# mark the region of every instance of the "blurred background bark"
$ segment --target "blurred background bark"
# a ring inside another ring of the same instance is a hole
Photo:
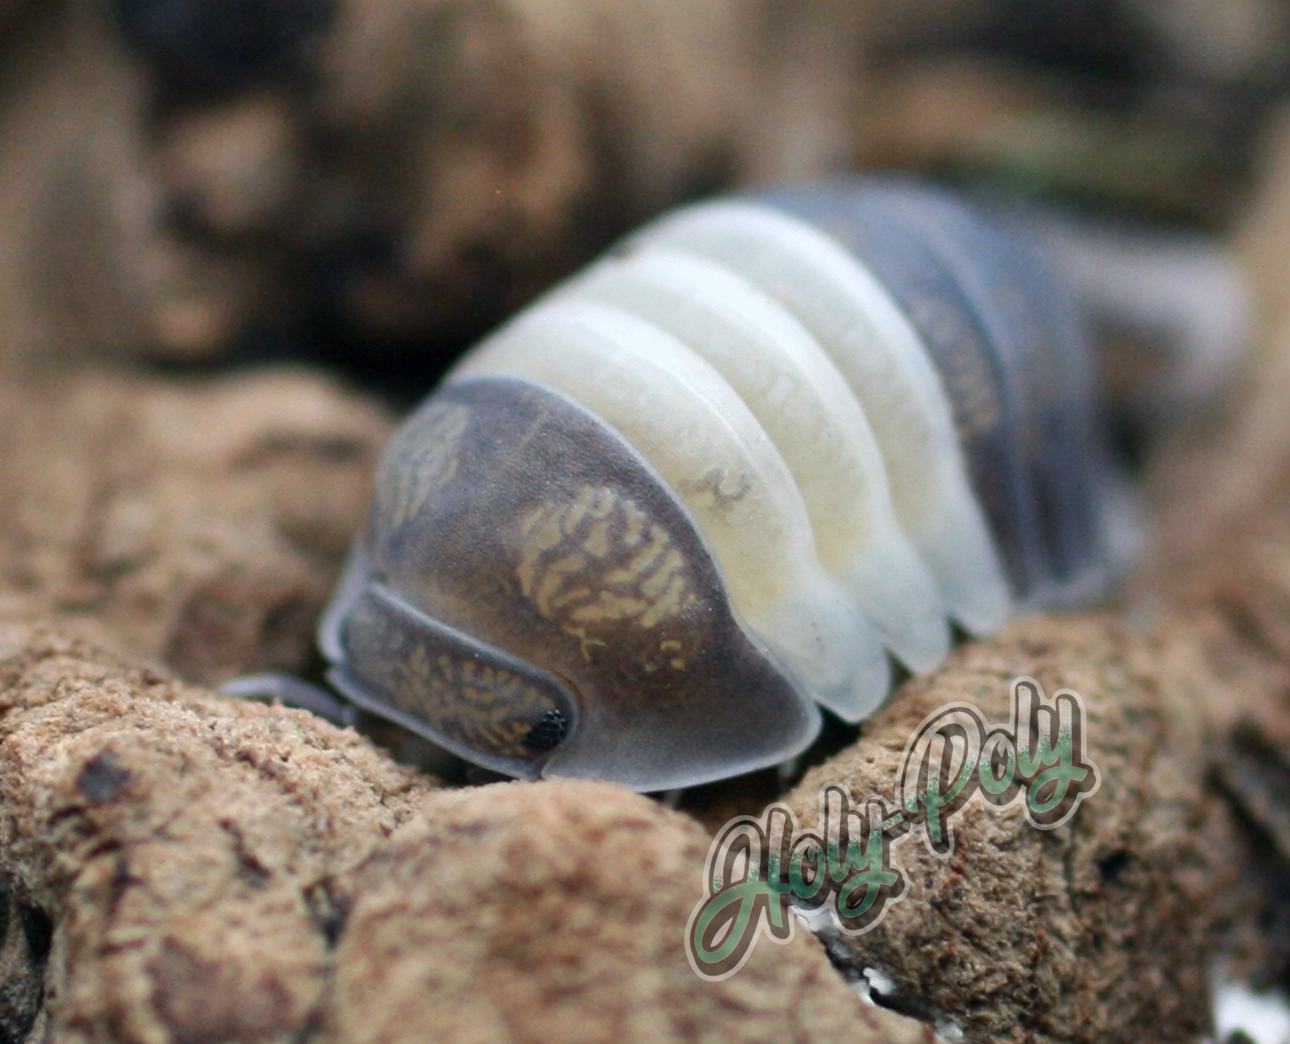
[[[926,698],[981,689],[962,664],[982,662],[991,685],[1027,657],[1104,692],[1107,725],[1138,797],[1089,832],[1060,839],[1080,860],[1065,919],[1101,903],[1144,951],[1134,970],[1150,980],[1177,949],[1177,1026],[1204,1022],[1202,987],[1216,911],[1202,900],[1230,868],[1193,854],[1237,823],[1233,862],[1265,867],[1270,888],[1220,897],[1246,907],[1249,965],[1269,981],[1287,978],[1285,879],[1290,858],[1290,529],[1287,518],[1290,368],[1290,137],[1283,129],[1290,46],[1290,8],[1277,0],[142,0],[0,0],[0,613],[93,626],[109,642],[207,683],[250,668],[310,668],[313,620],[362,517],[373,464],[393,422],[388,408],[307,366],[267,375],[225,374],[236,363],[326,362],[416,398],[462,345],[645,217],[694,195],[851,170],[907,170],[1061,206],[1080,228],[1116,228],[1158,262],[1161,242],[1140,230],[1166,228],[1241,266],[1253,291],[1257,352],[1226,401],[1180,403],[1130,349],[1123,379],[1173,431],[1148,449],[1153,550],[1130,595],[1102,622],[1039,621],[970,651],[918,690]],[[104,653],[22,632],[5,652],[14,704],[1,718],[0,755],[14,775],[28,851],[58,849],[50,792],[84,815],[80,780],[97,749],[49,769],[56,783],[23,785],[50,742],[45,706],[114,699],[102,733],[133,735],[130,714],[151,715],[161,681]],[[71,891],[42,877],[49,860],[20,858],[0,849],[16,911],[54,916],[55,964],[65,972]],[[1071,975],[1048,986],[1098,999],[1097,929],[1070,921]],[[203,715],[253,719],[277,743],[275,716],[166,692],[198,709],[184,725],[197,750],[216,743]],[[907,963],[916,989],[940,989],[940,968],[894,918],[883,945]],[[1015,901],[987,871],[960,880],[954,867],[928,879],[928,892],[956,898],[969,878],[1006,913]],[[1182,268],[1165,312],[1209,301],[1224,279]],[[382,890],[435,849],[416,831],[403,854],[366,871]],[[757,811],[758,790],[699,798],[701,818]],[[807,991],[840,992],[818,951],[797,947]],[[1151,736],[1184,733],[1176,749],[1162,740],[1133,776],[1131,743],[1147,721]],[[243,875],[240,841],[219,823],[204,837]],[[22,1020],[32,1020],[41,973],[14,957],[22,973]],[[1024,1025],[1037,1001],[1021,975],[1008,1025]],[[697,833],[659,815],[658,834],[699,852]],[[1158,954],[1138,928],[1166,923],[1178,932]],[[1081,1024],[1091,1040],[1124,1014],[1108,1008]],[[1040,949],[1057,936],[1042,915],[1023,941]],[[1164,285],[1125,279],[1132,309]],[[1164,992],[1134,1010],[1147,1026],[1171,1000]],[[1236,322],[1216,326],[1231,355],[1244,346]],[[58,721],[74,745],[83,732],[75,708]],[[1116,869],[1115,829],[1127,837],[1128,873]],[[874,1037],[922,1033],[892,1019]],[[836,996],[821,1018],[855,1018]],[[112,884],[79,901],[112,905]],[[787,997],[779,1014],[791,1029],[798,1001]],[[971,971],[980,954],[969,945],[955,956]],[[869,764],[863,740],[842,762]],[[620,973],[652,975],[631,955]],[[891,736],[907,729],[896,702]]]
[[[192,0],[69,0],[25,7],[11,0],[0,91],[6,146],[0,180],[1,345],[15,358],[90,351],[176,361],[245,355],[330,354],[374,367],[380,358],[429,360],[428,372],[472,337],[646,216],[705,191],[878,167],[920,171],[1213,228],[1225,228],[1239,206],[1255,145],[1287,78],[1287,14],[1274,0],[1174,4],[1139,0],[964,0],[881,4],[866,0],[583,0],[247,0],[221,5]]]
[[[0,336],[19,357],[73,344],[169,359],[207,358],[237,350],[294,351],[304,342],[410,345],[421,355],[480,330],[644,217],[683,198],[731,184],[808,177],[846,166],[853,151],[866,5],[826,0],[791,5],[734,0],[552,3],[521,0],[381,0],[213,5],[179,0],[125,0],[109,5],[69,1],[32,11],[10,33],[9,135],[0,193],[16,219],[4,225],[16,292]]]

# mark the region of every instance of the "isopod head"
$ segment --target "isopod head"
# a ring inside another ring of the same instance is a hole
[[[818,714],[736,620],[703,536],[656,472],[630,444],[587,410],[553,389],[504,377],[452,382],[424,404],[402,429],[384,458],[372,522],[322,626],[322,645],[336,665],[331,680],[355,703],[407,726],[473,762],[509,775],[607,776],[642,789],[682,785],[757,768],[809,743],[820,725]]]
[[[995,629],[1014,608],[1074,603],[1102,591],[1111,572],[1101,448],[1088,361],[1072,312],[1024,248],[961,205],[927,190],[877,184],[698,205],[664,217],[527,310],[470,353],[400,429],[384,457],[368,522],[320,628],[334,686],[357,705],[405,726],[472,762],[515,777],[600,776],[646,791],[688,786],[768,766],[802,751],[819,732],[821,706],[852,722],[868,716],[888,694],[892,659],[920,672],[944,657],[953,624],[975,635]]]

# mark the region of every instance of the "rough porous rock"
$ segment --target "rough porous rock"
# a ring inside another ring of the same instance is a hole
[[[1035,678],[1049,695],[1068,687],[1084,698],[1087,754],[1100,773],[1100,786],[1065,825],[1047,831],[1030,826],[1018,805],[999,813],[974,797],[952,821],[956,844],[947,859],[932,855],[917,835],[908,834],[894,846],[892,859],[908,874],[909,890],[867,934],[834,936],[828,944],[836,960],[856,976],[871,968],[891,982],[882,1003],[963,1030],[968,1041],[1064,1042],[1196,1040],[1209,1026],[1208,966],[1235,878],[1227,810],[1206,787],[1208,724],[1202,703],[1221,694],[1207,687],[1204,663],[1186,637],[1135,635],[1121,616],[1041,616],[1017,621],[991,642],[962,646],[944,668],[903,688],[884,710],[865,723],[860,742],[808,774],[788,799],[804,829],[818,827],[817,796],[822,785],[845,784],[856,800],[878,793],[898,808],[901,753],[925,716],[958,699],[974,703],[993,724],[1009,721],[1011,682],[1021,675]]]
[[[167,662],[192,679],[211,681],[262,668],[301,669],[311,661],[313,624],[366,512],[375,464],[393,423],[385,411],[327,379],[302,371],[269,371],[241,376],[185,381],[88,373],[54,382],[11,381],[0,385],[0,484],[6,499],[0,514],[0,613],[49,614],[89,621],[121,643]]]
[[[279,1041],[297,1039],[322,1004],[333,949],[352,899],[337,884],[425,805],[432,784],[395,765],[354,733],[337,730],[302,712],[220,699],[41,628],[0,626],[0,872],[19,905],[3,949],[26,947],[25,960],[0,959],[6,979],[0,997],[31,982],[32,970],[42,971],[49,1039],[86,1042]],[[25,1040],[28,1006],[2,1027],[10,1040]],[[46,926],[42,937],[24,922],[29,921]]]

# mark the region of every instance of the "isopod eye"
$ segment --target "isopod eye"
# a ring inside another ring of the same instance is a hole
[[[527,730],[521,739],[522,746],[536,754],[548,753],[560,744],[569,735],[570,719],[566,714],[557,709],[552,708],[545,713],[540,721]]]
[[[331,678],[355,703],[406,726],[475,763],[517,776],[599,776],[647,791],[685,786],[770,765],[803,749],[819,731],[816,705],[735,618],[706,542],[677,498],[643,457],[603,420],[551,388],[515,379],[459,379],[442,388],[405,424],[385,455],[369,527],[320,626],[320,645],[334,665]]]

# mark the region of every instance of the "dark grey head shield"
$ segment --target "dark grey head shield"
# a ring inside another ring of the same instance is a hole
[[[689,785],[770,765],[803,749],[818,731],[819,712],[743,629],[733,615],[706,545],[681,504],[642,457],[594,415],[551,388],[512,379],[484,378],[450,383],[430,398],[405,425],[383,458],[378,497],[364,538],[322,626],[321,645],[335,663],[334,680],[356,703],[406,725],[478,764],[520,776],[605,776],[646,791]]]

